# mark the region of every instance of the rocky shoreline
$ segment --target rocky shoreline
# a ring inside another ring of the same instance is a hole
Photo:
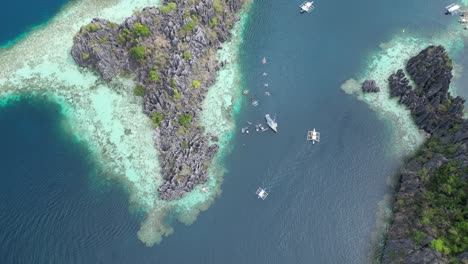
[[[133,78],[136,84],[135,95],[143,96],[143,110],[151,119],[155,128],[154,143],[160,154],[160,161],[164,182],[159,188],[159,198],[166,200],[171,200],[181,198],[198,184],[207,182],[207,171],[212,159],[218,151],[217,138],[207,134],[198,121],[202,102],[209,88],[214,82],[217,70],[225,63],[217,63],[216,51],[230,36],[230,30],[237,21],[245,0],[236,0],[224,1],[216,0],[184,1],[176,0],[172,2],[166,2],[159,8],[149,7],[135,13],[120,25],[104,20],[96,18],[89,24],[83,27],[75,36],[71,54],[77,64],[97,71],[106,82],[118,76]]]
[[[391,96],[399,98],[399,102],[409,109],[417,126],[424,131],[428,138],[421,148],[413,157],[409,158],[399,173],[399,185],[396,191],[393,212],[393,220],[387,234],[382,260],[383,263],[468,263],[468,214],[467,209],[468,181],[468,121],[463,118],[464,98],[450,96],[449,87],[452,77],[452,61],[442,46],[429,46],[407,62],[405,71],[416,87],[411,86],[402,68],[388,78]]]

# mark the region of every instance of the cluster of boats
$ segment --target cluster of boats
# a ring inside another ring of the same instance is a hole
[[[313,1],[304,1],[300,6],[300,13],[310,13],[314,8]],[[315,130],[315,127],[312,131],[308,131],[307,136],[307,140],[310,141],[314,144],[320,141],[320,133]],[[271,118],[269,114],[265,114],[265,118],[269,127],[274,131],[277,132],[277,124],[275,120]],[[265,200],[269,194],[263,187],[259,187],[256,192],[257,197],[260,199]],[[268,130],[260,124],[256,126],[256,131],[263,131],[261,132]],[[257,106],[259,102],[252,97],[251,102],[253,106]],[[248,133],[248,127],[242,129],[242,133]],[[266,64],[266,58],[263,57],[262,64]],[[246,90],[242,94],[247,95],[250,91]],[[269,86],[268,83],[265,83],[264,86],[266,88]],[[270,95],[269,92],[265,92],[266,97]],[[263,73],[263,76],[267,76],[267,73]]]
[[[277,132],[277,123],[275,119],[273,118],[268,114],[265,114],[265,119],[267,123],[269,128],[273,130],[275,132]],[[256,125],[255,126],[255,130],[258,132],[263,132],[269,129],[265,128],[261,123]],[[251,97],[251,105],[255,107],[259,105],[259,101],[253,97]],[[249,134],[249,127],[247,126],[248,127],[243,127],[241,131],[244,133]],[[249,90],[245,90],[241,93],[243,93],[243,95],[247,95],[251,92]],[[263,56],[262,63],[262,64],[266,64],[267,62],[266,58],[264,57]],[[267,88],[269,87],[269,84],[265,82],[264,87]],[[270,92],[265,92],[265,96],[270,96]],[[269,74],[265,72],[262,74],[264,77],[268,75]],[[249,125],[252,125],[252,123],[248,122]]]

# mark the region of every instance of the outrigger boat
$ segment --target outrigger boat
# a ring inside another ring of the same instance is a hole
[[[264,57],[263,56],[262,63],[262,64],[266,64],[267,62],[266,58]]]
[[[256,192],[257,195],[259,199],[265,200],[268,195],[268,194],[263,188],[259,187]]]
[[[309,2],[307,1],[303,2],[300,6],[300,12],[302,13],[306,13],[304,12],[310,13],[314,8],[313,3],[315,2],[311,1]]]
[[[307,138],[308,141],[312,141],[313,144],[315,144],[315,142],[320,142],[320,133],[315,130],[315,127],[312,131],[308,131]]]

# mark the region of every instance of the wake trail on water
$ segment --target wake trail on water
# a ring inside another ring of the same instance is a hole
[[[290,181],[291,184],[295,178],[302,173],[303,175],[303,165],[308,162],[312,162],[311,155],[317,149],[315,145],[305,144],[304,146],[300,147],[298,152],[289,159],[284,159],[273,169],[272,165],[268,166],[267,172],[262,184],[267,191],[271,191],[287,181]],[[306,174],[310,174],[311,170],[307,170]]]

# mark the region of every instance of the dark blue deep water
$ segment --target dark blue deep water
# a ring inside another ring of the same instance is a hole
[[[245,103],[237,119],[241,128],[247,121],[256,122],[262,120],[265,113],[276,114],[279,124],[279,134],[264,133],[246,136],[236,131],[232,144],[233,150],[225,161],[228,172],[225,176],[222,197],[191,226],[175,225],[175,233],[153,248],[146,248],[136,237],[141,218],[129,212],[126,192],[117,184],[106,180],[93,163],[85,146],[75,142],[62,128],[63,120],[58,106],[45,100],[27,98],[0,109],[0,263],[278,263],[365,263],[372,248],[370,240],[376,221],[377,204],[389,190],[385,180],[395,174],[403,157],[397,157],[391,137],[391,127],[363,104],[339,90],[342,83],[360,72],[369,53],[404,28],[425,34],[435,30],[443,30],[449,20],[440,14],[445,1],[406,0],[384,1],[367,0],[345,1],[337,0],[317,1],[317,8],[310,15],[299,15],[297,6],[303,1],[277,0],[255,0],[251,10],[244,43],[241,48],[244,83],[261,101],[255,110]],[[64,1],[36,1],[8,2],[0,11],[0,18],[15,22],[0,31],[0,43],[16,38],[31,26],[43,22],[63,5]],[[322,134],[321,143],[313,146],[305,141],[306,130],[317,127]],[[257,200],[253,193],[261,184],[270,188],[270,195],[266,201]],[[270,98],[263,98],[263,71],[269,72]],[[269,64],[262,66],[260,61],[266,55]]]
[[[63,6],[67,3],[73,0],[38,0],[40,1],[29,0],[25,1],[2,1],[2,7],[0,11],[0,24],[3,25],[0,31],[0,47],[7,45],[12,43],[34,27],[38,26],[44,23],[49,19]]]

